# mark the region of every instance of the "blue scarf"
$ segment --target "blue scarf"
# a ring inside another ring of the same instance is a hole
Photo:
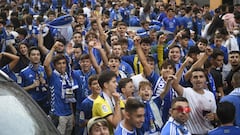
[[[65,103],[72,103],[76,102],[75,95],[73,91],[79,87],[76,85],[74,85],[74,82],[71,76],[70,76],[66,73],[63,75],[61,75],[58,71],[54,70],[54,71],[60,78],[60,79],[62,86],[62,93],[61,98],[64,99],[65,99]]]
[[[214,80],[211,74],[209,72],[208,74],[208,78],[211,89],[213,94],[214,94],[216,100],[217,97],[216,96],[216,88]]]
[[[145,122],[143,123],[147,123],[143,125],[144,132],[149,131],[149,133],[153,133],[158,131],[158,127],[157,129],[155,122],[155,119],[152,109],[150,105],[150,101],[144,101],[145,107]]]

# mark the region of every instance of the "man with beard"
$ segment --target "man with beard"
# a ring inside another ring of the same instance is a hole
[[[224,94],[227,95],[233,90],[233,87],[231,83],[232,77],[234,73],[239,71],[240,69],[240,63],[239,65],[240,59],[239,61],[240,56],[239,58],[240,54],[239,51],[231,51],[229,54],[229,61],[232,67],[231,71],[230,71],[225,80],[226,81],[226,85],[224,89]]]

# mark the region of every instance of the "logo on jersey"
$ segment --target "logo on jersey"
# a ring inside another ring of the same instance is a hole
[[[108,112],[108,109],[106,105],[102,105],[102,108],[103,112]]]
[[[85,119],[85,116],[83,111],[81,111],[79,115],[79,119]]]

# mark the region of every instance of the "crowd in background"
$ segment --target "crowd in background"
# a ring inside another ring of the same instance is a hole
[[[240,126],[240,90],[239,74],[240,68],[240,27],[240,5],[222,5],[211,11],[209,5],[200,6],[195,2],[177,4],[172,1],[165,3],[160,0],[73,0],[5,0],[0,2],[0,66],[2,71],[28,92],[51,119],[61,134],[92,135],[99,133],[107,134],[148,135],[169,134],[173,135],[184,134],[202,135],[209,134],[218,134],[213,129],[229,122],[234,128],[228,129],[229,133],[239,133],[239,128],[233,126]],[[229,107],[236,119],[225,117],[224,113],[220,108]],[[233,104],[226,103],[222,101],[228,101]],[[223,103],[218,106],[219,101]]]

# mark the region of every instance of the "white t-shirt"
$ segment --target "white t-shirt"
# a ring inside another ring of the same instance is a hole
[[[192,88],[188,87],[183,89],[183,97],[187,98],[191,111],[189,116],[189,120],[187,122],[186,126],[190,132],[190,133],[195,134],[205,134],[210,130],[214,128],[210,123],[210,122],[205,119],[203,115],[203,111],[209,111],[215,113],[216,113],[216,103],[215,98],[212,92],[208,91],[209,90],[204,90],[204,94],[200,94],[194,91]]]
[[[142,74],[138,74],[133,76],[130,78],[134,81],[133,82],[135,88],[134,92],[134,96],[138,96],[139,84],[141,81],[148,81],[145,77],[144,78]]]

